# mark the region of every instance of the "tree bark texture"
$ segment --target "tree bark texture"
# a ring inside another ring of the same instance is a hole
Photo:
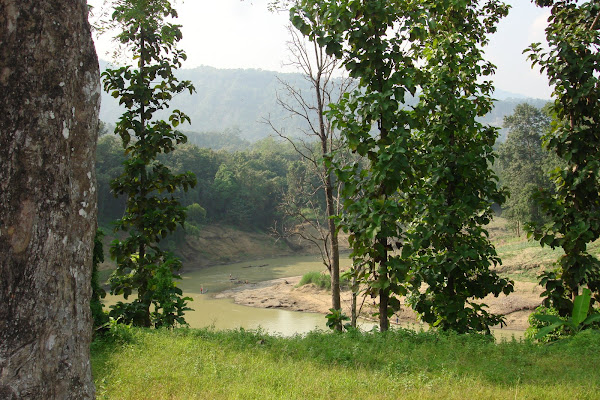
[[[85,0],[0,0],[0,399],[83,399],[94,398],[89,349],[91,339],[90,288],[93,241],[96,225],[95,152],[100,92],[98,63],[87,18],[88,8]]]

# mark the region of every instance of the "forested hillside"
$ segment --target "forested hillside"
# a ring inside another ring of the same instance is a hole
[[[267,138],[257,142],[244,151],[230,152],[201,148],[193,144],[180,145],[173,153],[161,156],[161,161],[176,173],[190,171],[195,174],[197,181],[196,187],[178,194],[184,206],[196,205],[189,208],[186,226],[188,230],[193,232],[194,227],[207,223],[219,223],[252,230],[268,230],[278,218],[279,204],[288,187],[288,169],[298,160],[298,156],[289,145]],[[101,225],[108,225],[123,214],[125,203],[123,198],[115,198],[110,191],[110,181],[118,176],[122,170],[123,152],[119,140],[115,135],[107,134],[99,138],[97,154],[98,204],[99,221]]]
[[[218,69],[206,66],[180,70],[176,74],[180,79],[191,80],[197,90],[196,94],[183,93],[175,96],[171,104],[171,108],[183,110],[191,117],[191,126],[183,126],[191,142],[203,147],[238,149],[247,146],[247,141],[255,141],[273,134],[272,130],[261,121],[269,117],[292,135],[300,135],[298,128],[303,128],[299,119],[291,119],[287,113],[277,105],[277,92],[282,89],[278,78],[291,83],[307,96],[312,96],[310,85],[301,74],[278,73],[271,71],[244,69]],[[517,104],[525,101],[538,108],[544,106],[547,100],[527,98],[497,89],[495,108],[481,121],[500,127],[504,116],[511,114]],[[110,124],[114,124],[123,112],[118,104],[118,100],[103,91],[100,119]],[[223,141],[207,140],[203,135],[197,136],[192,132],[224,132],[226,136]],[[157,118],[166,118],[166,112],[157,112]],[[101,69],[106,69],[107,63],[101,61]],[[501,142],[506,135],[502,131],[500,137]]]
[[[284,74],[268,71],[245,69],[217,69],[212,67],[202,66],[192,69],[185,69],[177,72],[178,78],[192,81],[197,90],[193,95],[182,93],[175,97],[171,104],[172,108],[184,110],[190,116],[192,124],[183,128],[187,130],[201,132],[213,131],[222,132],[226,131],[233,132],[239,131],[239,136],[245,139],[254,141],[271,135],[270,129],[260,121],[270,115],[273,120],[281,121],[281,126],[294,127],[287,115],[276,103],[276,94],[279,87],[278,77],[299,87],[307,86],[300,74]],[[114,124],[122,113],[118,100],[103,92],[100,120]],[[159,112],[156,117],[164,119],[165,115]],[[106,68],[107,62],[101,62],[101,69]]]

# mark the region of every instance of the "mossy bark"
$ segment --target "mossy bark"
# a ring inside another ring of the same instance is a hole
[[[0,6],[0,134],[0,399],[85,399],[94,397],[94,388],[91,374],[89,348],[92,334],[90,308],[93,239],[96,226],[96,185],[94,164],[100,93],[98,63],[88,23],[88,7],[85,0],[2,0]]]

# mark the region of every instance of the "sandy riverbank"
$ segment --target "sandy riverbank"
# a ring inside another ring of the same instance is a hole
[[[225,291],[216,295],[217,298],[232,298],[236,304],[264,308],[279,308],[288,310],[321,313],[326,314],[331,306],[331,297],[330,292],[318,288],[312,284],[296,287],[301,277],[282,278],[254,284],[246,284],[236,288]],[[501,295],[497,298],[490,296],[482,301],[489,306],[489,312],[502,314],[506,315],[507,329],[523,330],[528,327],[527,319],[531,312],[540,304],[541,300],[539,296],[542,290],[537,284],[528,282],[515,282],[515,292],[508,296]],[[407,306],[403,306],[401,311],[391,319],[392,322],[407,323],[417,323],[416,314]],[[358,307],[362,305],[362,317],[369,317],[375,310],[372,298],[363,299],[359,296]],[[350,291],[342,292],[342,305],[346,314],[350,315]]]

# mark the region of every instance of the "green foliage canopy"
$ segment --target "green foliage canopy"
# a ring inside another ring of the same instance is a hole
[[[493,145],[497,137],[497,129],[481,124],[477,119],[492,110],[492,82],[486,78],[494,73],[495,67],[484,59],[482,49],[488,42],[488,36],[496,31],[496,24],[508,13],[508,7],[500,1],[432,1],[419,1],[423,11],[413,36],[420,41],[414,52],[423,62],[420,68],[421,93],[414,111],[419,127],[416,134],[422,147],[422,157],[425,162],[421,184],[409,191],[415,216],[408,227],[408,241],[403,250],[404,255],[412,257],[414,268],[410,301],[423,320],[443,330],[490,333],[489,327],[503,322],[503,317],[488,313],[480,300],[489,295],[508,294],[513,291],[513,283],[497,275],[490,267],[501,263],[484,227],[492,218],[492,203],[504,203],[504,193],[498,189],[495,176],[490,167],[494,159]],[[421,291],[422,282],[426,290]]]
[[[355,264],[363,267],[356,270],[361,280],[368,285],[367,293],[380,298],[379,312],[380,330],[387,330],[389,326],[388,317],[401,306],[394,294],[402,295],[406,293],[404,285],[410,266],[394,251],[392,241],[400,242],[403,232],[398,222],[404,219],[405,212],[397,194],[407,192],[415,182],[415,175],[412,170],[416,161],[411,129],[415,128],[415,121],[408,110],[400,109],[405,97],[416,94],[419,71],[409,45],[404,48],[405,41],[414,31],[414,24],[418,19],[418,11],[405,3],[379,0],[366,2],[348,1],[323,1],[307,0],[299,2],[290,12],[293,24],[304,34],[326,48],[327,52],[341,59],[350,76],[358,81],[358,88],[350,94],[346,94],[337,105],[331,105],[331,117],[335,128],[340,130],[349,149],[368,160],[368,167],[364,169],[359,161],[336,170],[339,179],[345,183],[343,190],[345,212],[338,225],[350,233],[349,239]],[[372,134],[373,123],[377,125],[377,134]]]
[[[524,223],[533,221],[540,223],[544,221],[544,214],[531,196],[541,188],[550,189],[550,181],[545,170],[550,161],[550,154],[542,148],[542,137],[550,128],[551,116],[525,102],[516,106],[513,114],[504,118],[504,127],[508,129],[507,140],[498,147],[498,158],[502,182],[508,189],[510,196],[503,210],[503,214],[512,224],[519,237]]]
[[[186,142],[186,136],[173,128],[190,119],[179,110],[173,110],[167,121],[153,119],[153,113],[167,107],[174,94],[195,90],[190,82],[177,80],[173,72],[187,56],[175,47],[181,36],[180,26],[164,21],[169,18],[176,18],[177,14],[168,0],[116,0],[111,22],[121,31],[116,37],[137,62],[137,69],[129,66],[106,70],[102,75],[105,92],[110,92],[127,109],[116,125],[115,131],[121,138],[126,157],[123,173],[110,183],[115,196],[124,195],[127,200],[125,214],[116,224],[116,228],[130,233],[126,239],[113,241],[111,254],[118,267],[111,277],[111,292],[127,298],[137,290],[137,299],[130,303],[120,302],[112,308],[111,314],[127,323],[143,326],[172,326],[176,323],[186,323],[183,317],[189,297],[184,297],[173,281],[182,262],[159,248],[158,242],[185,222],[185,210],[173,193],[179,188],[186,190],[197,182],[191,173],[174,174],[156,158],[159,154],[172,152],[177,144]]]
[[[561,247],[566,254],[558,260],[558,270],[544,273],[539,281],[545,288],[545,305],[555,307],[562,316],[570,316],[574,300],[580,292],[580,287],[588,286],[596,300],[600,300],[600,261],[586,251],[587,245],[600,237],[600,147],[600,55],[598,51],[600,44],[599,24],[600,4],[595,1],[578,2],[571,0],[537,0],[538,6],[551,7],[551,14],[546,32],[548,51],[537,42],[526,50],[533,65],[538,65],[545,71],[554,87],[555,101],[552,108],[558,119],[544,139],[545,147],[563,160],[565,165],[552,173],[556,193],[541,189],[536,196],[540,206],[551,220],[545,224],[533,224],[528,227],[531,235],[542,244],[554,248]]]
[[[492,110],[492,84],[479,78],[493,74],[494,67],[483,60],[481,48],[501,17],[507,14],[508,8],[499,1],[490,0],[481,5],[476,1],[322,1],[304,0],[291,9],[291,19],[296,27],[342,60],[351,77],[359,80],[359,88],[330,108],[335,127],[341,131],[349,148],[369,161],[365,168],[359,162],[336,171],[340,180],[344,181],[345,213],[341,221],[342,228],[349,231],[355,264],[361,265],[360,277],[368,286],[367,292],[380,297],[380,330],[388,329],[387,317],[401,305],[394,295],[406,295],[409,281],[413,290],[412,303],[424,320],[442,329],[489,332],[489,326],[501,322],[502,318],[486,313],[484,305],[468,300],[512,291],[512,283],[497,276],[489,267],[500,262],[482,226],[490,221],[492,202],[503,203],[504,197],[488,164],[494,158],[492,147],[498,132],[475,121]],[[406,106],[406,100],[418,94],[418,104]],[[421,283],[427,283],[426,293],[419,293]]]

